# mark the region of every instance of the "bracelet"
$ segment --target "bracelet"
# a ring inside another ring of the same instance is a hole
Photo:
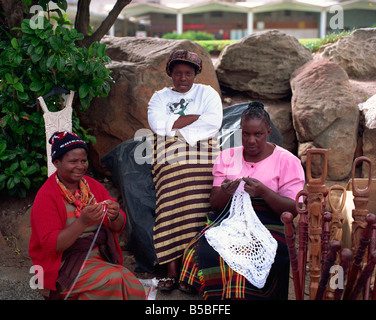
[[[118,216],[119,218],[120,212],[120,210],[117,215],[114,219],[110,219],[109,218],[110,222],[115,222],[113,221],[117,220]]]

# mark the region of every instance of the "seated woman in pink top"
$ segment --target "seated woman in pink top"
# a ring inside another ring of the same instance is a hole
[[[229,204],[240,182],[245,181],[244,189],[251,197],[253,209],[261,222],[269,231],[278,244],[275,259],[263,289],[254,286],[241,275],[232,270],[215,250],[208,243],[205,237],[200,234],[192,241],[185,251],[180,280],[180,290],[191,292],[198,289],[205,299],[265,299],[282,300],[288,298],[289,270],[289,258],[284,236],[284,226],[279,217],[285,210],[296,214],[295,203],[296,194],[304,188],[305,176],[300,160],[290,152],[274,144],[266,142],[271,130],[271,120],[262,103],[253,101],[243,113],[241,118],[242,140],[242,146],[225,150],[217,158],[213,168],[213,174],[214,178],[210,201],[212,208],[217,211],[228,212]]]

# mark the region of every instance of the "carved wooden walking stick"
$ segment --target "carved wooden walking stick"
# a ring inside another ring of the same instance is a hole
[[[303,300],[302,291],[300,287],[299,273],[299,269],[296,249],[295,244],[295,233],[292,225],[293,217],[292,213],[289,212],[285,212],[281,215],[281,219],[284,224],[285,232],[285,236],[288,248],[290,259],[291,268],[292,268],[294,286],[295,292],[296,300]]]
[[[325,256],[326,256],[330,249],[329,240],[330,242],[330,223],[332,219],[332,214],[329,212],[324,212],[322,216],[323,225],[321,238],[322,244],[321,254],[322,264],[323,264]]]
[[[342,269],[342,276],[343,274],[342,282],[342,286],[339,285],[334,294],[334,300],[338,300],[341,299],[344,289],[344,284],[346,280],[350,264],[352,260],[353,256],[352,250],[347,248],[345,248],[341,250],[340,255],[340,266]]]
[[[305,282],[307,259],[308,232],[308,205],[307,207],[308,192],[305,190],[301,190],[296,197],[296,210],[300,215],[298,225],[299,238],[298,259],[299,275],[299,279],[301,291],[301,296],[303,300],[304,298]],[[302,195],[303,199],[304,208],[300,208],[299,203],[299,199]]]
[[[307,154],[306,173],[307,177],[308,205],[308,248],[310,267],[310,298],[311,300],[315,299],[317,292],[320,278],[321,260],[321,244],[322,222],[322,215],[326,193],[327,191],[325,183],[327,172],[327,149],[308,149]],[[323,157],[323,171],[320,178],[312,178],[311,169],[311,160],[314,153]]]
[[[325,290],[330,276],[330,270],[331,268],[334,264],[336,259],[337,253],[341,248],[341,245],[339,241],[333,240],[332,240],[329,245],[329,250],[325,256],[323,258],[321,277],[319,284],[318,290],[317,291],[316,300],[322,300],[324,295]]]
[[[372,225],[376,223],[376,216],[372,214],[368,214],[365,219],[366,223],[366,227],[363,230],[362,234],[360,238],[359,245],[355,257],[350,270],[348,279],[344,295],[345,300],[349,299],[353,296],[351,294],[359,273],[362,267],[363,258],[370,242],[371,233],[372,229]]]
[[[354,198],[354,207],[352,214],[354,220],[352,224],[352,248],[355,253],[359,245],[360,239],[362,232],[366,226],[366,222],[365,219],[368,213],[368,209],[367,208],[371,182],[372,180],[372,176],[371,172],[372,168],[371,162],[369,158],[363,156],[355,159],[353,164],[352,173],[352,190]],[[365,189],[359,189],[355,182],[355,170],[357,166],[361,162],[368,162],[369,172],[368,183]]]
[[[340,185],[332,185],[329,189],[327,198],[332,212],[332,216],[330,224],[330,240],[336,240],[341,242],[343,233],[343,228],[342,230],[344,219],[342,212],[346,202],[346,197],[347,193],[344,187]],[[334,205],[333,196],[334,191],[341,191],[342,194],[341,201],[338,208]],[[327,299],[331,300],[334,299],[334,295],[335,293],[334,289],[328,286],[327,291]],[[337,253],[336,263],[339,264],[339,256]]]
[[[331,210],[332,214],[332,218],[330,226],[330,239],[332,240],[336,240],[341,241],[342,239],[343,232],[342,227],[343,227],[344,217],[342,216],[342,212],[346,202],[346,197],[347,193],[345,188],[343,186],[339,185],[334,185],[329,188],[328,195],[328,200]],[[335,207],[332,199],[332,195],[334,190],[341,191],[342,195],[341,202],[339,206],[340,207]]]

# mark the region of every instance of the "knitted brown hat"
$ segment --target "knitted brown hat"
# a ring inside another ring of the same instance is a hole
[[[176,50],[171,53],[166,65],[166,70],[167,74],[171,77],[172,68],[175,63],[180,62],[188,63],[194,67],[196,71],[196,75],[200,73],[202,69],[202,60],[196,53],[188,51],[189,50]]]

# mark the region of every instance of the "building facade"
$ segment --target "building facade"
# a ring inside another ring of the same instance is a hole
[[[292,35],[298,38],[313,38],[324,37],[327,33],[364,27],[371,27],[376,25],[376,0],[349,0],[345,1],[325,0],[257,0],[239,1],[229,0],[225,1],[185,0],[135,0],[122,11],[125,22],[130,27],[125,27],[122,36],[133,36],[137,35],[153,37],[162,37],[165,33],[174,32],[181,34],[187,31],[201,31],[213,34],[218,39],[227,39],[236,40],[254,32],[272,29],[276,29]]]

